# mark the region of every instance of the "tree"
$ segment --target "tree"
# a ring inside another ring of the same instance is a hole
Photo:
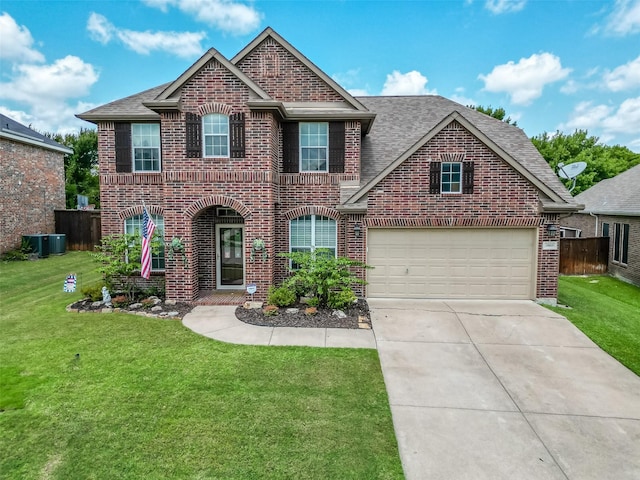
[[[76,208],[78,194],[85,195],[89,198],[89,203],[99,207],[99,179],[97,170],[98,164],[98,141],[96,131],[83,129],[77,134],[56,135],[51,137],[56,141],[74,150],[74,152],[64,157],[66,208]]]
[[[506,112],[503,107],[494,108],[490,106],[484,107],[480,105],[476,106],[470,104],[468,107],[492,117],[517,127],[517,122],[512,120],[510,116],[508,117],[506,116]]]
[[[613,177],[640,163],[640,155],[633,152],[627,148],[619,145],[611,146],[600,144],[598,137],[590,136],[586,130],[577,130],[572,134],[564,134],[558,130],[553,136],[545,132],[531,139],[533,143],[552,169],[557,172],[559,163],[569,164],[576,162],[585,162],[587,166],[584,172],[579,175],[576,180],[576,186],[571,194],[576,195],[589,188],[602,180]],[[566,185],[570,186],[570,181],[562,179]]]

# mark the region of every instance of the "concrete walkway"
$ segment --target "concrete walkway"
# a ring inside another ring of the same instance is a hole
[[[233,306],[199,306],[183,318],[184,325],[202,335],[229,343],[260,345],[299,345],[323,347],[377,348],[388,393],[400,455],[407,480],[437,479],[504,480],[571,480],[640,480],[640,378],[600,349],[566,319],[530,301],[446,301],[369,299],[373,330],[277,328],[248,325],[236,319]]]
[[[532,302],[466,301],[399,301],[368,299],[404,471],[408,480],[429,479],[545,479],[597,480],[608,479],[640,479],[640,378],[600,349],[566,319]]]
[[[373,330],[367,329],[317,328],[269,327],[250,325],[238,320],[235,314],[236,306],[197,306],[183,318],[183,324],[195,332],[207,337],[228,343],[254,345],[302,346],[321,347],[364,348],[376,349],[376,345]]]

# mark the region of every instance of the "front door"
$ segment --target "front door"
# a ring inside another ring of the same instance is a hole
[[[244,275],[244,256],[243,225],[240,224],[236,225],[216,225],[216,236],[217,240],[216,251],[216,267],[217,289],[243,289],[245,284]]]

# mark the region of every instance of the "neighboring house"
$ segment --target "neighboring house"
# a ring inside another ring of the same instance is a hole
[[[365,261],[376,268],[361,273],[369,281],[361,295],[426,298],[511,298],[556,301],[558,265],[558,216],[577,210],[572,198],[522,130],[438,96],[353,97],[269,27],[229,61],[213,48],[175,81],[79,114],[98,126],[103,235],[137,230],[144,204],[164,231],[165,242],[180,236],[186,245],[187,263],[158,256],[154,268],[157,275],[165,275],[168,298],[192,300],[209,293],[256,284],[258,298],[264,298],[268,287],[286,277],[289,263],[277,254],[324,247],[336,254]],[[264,241],[263,251],[252,248]]]
[[[575,201],[580,204],[584,204],[584,210],[561,220],[562,227],[570,229],[576,232],[575,236],[588,237],[608,236],[610,240],[609,249],[609,273],[640,286],[640,164],[612,178],[603,180],[575,197]]]
[[[74,153],[70,149],[19,123],[0,113],[0,253],[20,247],[23,234],[55,233],[55,224],[54,209],[65,209],[64,155]]]

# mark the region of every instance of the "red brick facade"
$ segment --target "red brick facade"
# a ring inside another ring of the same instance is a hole
[[[46,234],[55,233],[55,224],[54,209],[65,209],[64,153],[59,152],[17,141],[2,139],[0,143],[0,168],[3,172],[0,176],[0,253],[20,247],[22,235],[42,233]]]
[[[166,291],[169,298],[191,300],[216,288],[216,249],[215,226],[222,222],[244,225],[245,283],[255,283],[258,289],[257,298],[264,298],[268,287],[282,280],[287,273],[287,261],[277,254],[289,251],[289,226],[291,220],[304,215],[321,215],[336,220],[338,254],[366,261],[366,227],[389,226],[539,228],[536,298],[556,298],[558,261],[557,250],[542,250],[542,242],[549,240],[542,224],[557,223],[557,216],[540,214],[539,192],[532,184],[459,123],[453,121],[370,190],[366,199],[366,212],[340,213],[341,185],[360,183],[360,154],[363,123],[356,119],[345,120],[344,173],[284,173],[283,168],[283,118],[275,110],[252,110],[248,104],[255,96],[250,86],[215,58],[196,71],[179,89],[179,110],[157,110],[161,129],[162,173],[115,173],[115,127],[113,122],[98,122],[102,217],[102,234],[122,233],[125,218],[141,213],[143,203],[154,213],[164,216],[165,240],[180,236],[185,242],[188,265],[179,260],[166,263]],[[306,64],[269,36],[234,65],[273,99],[282,102],[329,103],[345,104],[345,98]],[[245,154],[243,158],[188,158],[185,145],[187,113],[245,114]],[[473,194],[429,194],[429,163],[455,153],[476,166]],[[231,220],[217,217],[217,207],[233,208],[238,215]],[[251,260],[254,239],[263,239],[267,255],[258,254]],[[356,236],[356,225],[362,229]]]

